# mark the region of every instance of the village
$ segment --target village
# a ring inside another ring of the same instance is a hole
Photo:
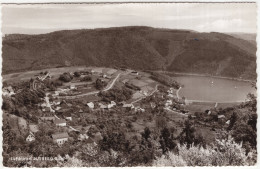
[[[103,68],[85,68],[78,71],[53,73],[51,71],[41,72],[35,75],[35,79],[31,78],[29,87],[31,91],[43,90],[46,94],[37,105],[37,110],[35,110],[36,120],[26,120],[20,116],[19,119],[23,127],[28,133],[24,139],[28,143],[34,142],[37,138],[37,133],[40,129],[39,125],[43,126],[52,131],[49,136],[53,143],[61,147],[66,143],[83,142],[92,146],[96,146],[103,138],[109,130],[126,130],[126,137],[130,139],[134,138],[141,141],[141,134],[147,127],[154,131],[162,129],[166,126],[174,127],[179,135],[181,132],[184,121],[188,119],[201,120],[196,122],[197,126],[207,126],[206,130],[206,134],[213,130],[211,124],[205,124],[215,118],[218,123],[227,125],[229,124],[224,115],[218,115],[214,109],[207,110],[203,113],[189,111],[187,103],[185,103],[185,98],[178,98],[177,92],[179,88],[168,87],[161,83],[151,79],[149,73],[136,71],[127,69]],[[6,97],[13,97],[23,89],[14,90],[10,85],[3,88],[3,95]]]

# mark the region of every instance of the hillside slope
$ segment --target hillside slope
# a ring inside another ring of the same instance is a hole
[[[46,34],[36,35],[20,35],[18,34],[6,36],[3,41],[3,74],[7,73],[61,66],[72,66],[76,65],[97,66],[125,66],[136,69],[144,70],[164,70],[180,72],[210,74],[222,76],[241,77],[251,79],[256,78],[256,46],[246,40],[237,38],[229,35],[218,33],[199,33],[191,31],[163,29],[157,29],[149,27],[120,27],[118,28],[112,28],[88,30],[77,30],[59,31]]]

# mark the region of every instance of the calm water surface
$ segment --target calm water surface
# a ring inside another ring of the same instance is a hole
[[[256,90],[251,86],[250,82],[246,82],[226,79],[208,77],[186,76],[177,76],[173,78],[184,86],[180,91],[179,94],[182,98],[183,95],[186,99],[191,100],[209,101],[218,102],[236,102],[243,101],[247,98],[246,97],[249,92],[256,94]]]

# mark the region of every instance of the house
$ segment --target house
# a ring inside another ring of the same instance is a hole
[[[208,112],[208,115],[212,114],[211,113],[210,109]]]
[[[31,132],[30,132],[26,139],[27,142],[30,142],[35,141],[35,137],[33,133]]]
[[[87,102],[87,106],[92,109],[94,109],[94,103],[93,102],[89,102],[88,104]]]
[[[64,113],[63,116],[66,120],[68,120],[72,121],[72,117],[70,113]]]
[[[135,107],[135,111],[138,112],[136,111],[143,112],[146,110],[142,108],[138,106],[139,107]]]
[[[166,108],[167,107],[173,104],[172,101],[173,100],[167,100],[165,104]]]
[[[150,104],[151,108],[155,108],[156,106],[156,104],[152,102]]]
[[[113,101],[111,101],[111,103],[107,105],[107,107],[108,109],[113,107],[117,104]]]
[[[43,116],[45,117],[41,117],[39,118],[43,121],[54,121],[55,119],[55,117],[53,116]]]
[[[15,94],[13,89],[12,86],[7,86],[9,87],[4,87],[2,91],[3,91],[3,95],[6,96],[10,96]]]
[[[101,103],[99,103],[100,108],[103,109],[107,109],[109,107]]]
[[[140,93],[146,96],[148,95],[148,92],[144,90],[141,90]]]
[[[62,119],[55,119],[54,122],[55,125],[58,126],[66,126],[66,120]]]
[[[77,89],[75,85],[70,85],[70,89],[73,89],[71,90],[76,89]]]
[[[225,122],[227,123],[226,124],[230,125],[228,124],[230,124],[230,120],[229,120]]]
[[[102,77],[105,78],[108,76],[105,74],[103,74]]]
[[[83,110],[81,109],[80,108],[79,113],[83,113]]]
[[[80,131],[80,133],[78,137],[78,140],[82,141],[87,139],[90,137],[88,136],[86,131]]]
[[[168,92],[167,90],[168,94],[173,94],[174,92],[174,88],[169,88]]]
[[[218,115],[218,119],[225,118],[225,115]]]
[[[57,111],[61,109],[61,106],[60,108],[59,106],[54,109],[57,110]]]
[[[139,75],[140,74],[136,71],[132,71],[131,73],[135,75]]]
[[[131,109],[135,108],[133,104],[125,104],[124,103],[123,108],[129,109]]]
[[[111,102],[110,104],[114,106],[116,106],[116,102],[112,101]]]
[[[126,83],[130,80],[129,79],[125,79],[121,82],[125,84]]]
[[[52,134],[53,142],[58,144],[60,146],[66,142],[66,140],[67,142],[69,137],[67,132],[62,132],[64,133],[60,133]]]
[[[34,124],[29,124],[29,128],[32,133],[35,133],[39,131],[38,125]]]
[[[46,103],[42,103],[41,106],[42,108],[47,106]]]
[[[57,102],[53,102],[55,106],[56,105],[60,105],[61,102],[59,101]]]

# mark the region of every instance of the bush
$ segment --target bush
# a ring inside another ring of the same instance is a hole
[[[86,76],[82,78],[81,77],[80,81],[92,81],[92,77],[90,76]]]
[[[78,72],[74,72],[74,76],[76,77],[80,77],[81,74]]]
[[[154,160],[153,164],[159,166],[185,166],[183,165],[192,166],[235,166],[254,165],[256,162],[256,152],[254,151],[250,152],[247,156],[244,148],[242,148],[242,144],[238,144],[234,142],[232,138],[225,140],[216,140],[216,144],[212,147],[207,147],[205,148],[192,145],[188,149],[186,145],[182,145],[178,144],[179,155],[177,155],[172,152],[168,152],[168,156],[163,156]]]
[[[69,73],[65,72],[67,73],[62,73],[64,74],[60,75],[59,80],[63,81],[64,82],[70,82],[73,78],[73,76]]]

